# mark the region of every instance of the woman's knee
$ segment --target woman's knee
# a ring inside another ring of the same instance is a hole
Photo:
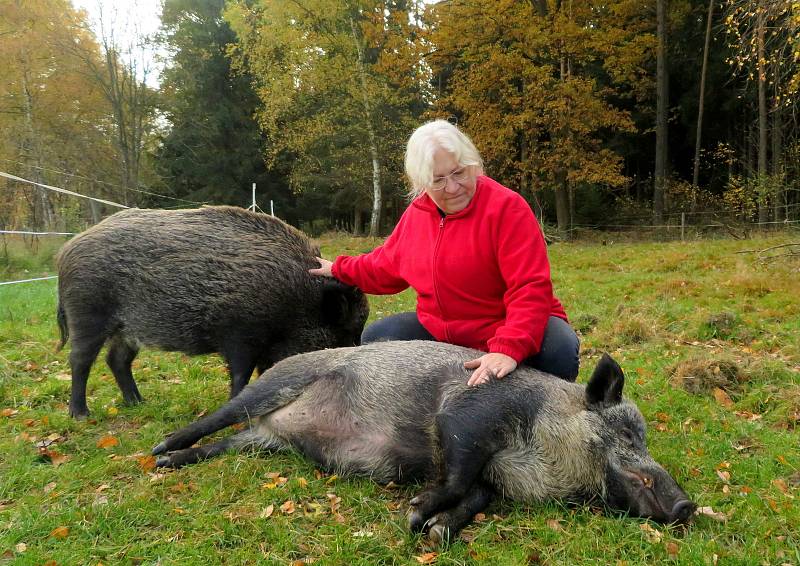
[[[579,354],[579,340],[577,335],[570,325],[562,319],[557,317],[550,317],[545,332],[540,351],[533,357],[526,359],[524,363],[542,371],[550,373],[568,381],[575,381],[578,374],[580,361]]]

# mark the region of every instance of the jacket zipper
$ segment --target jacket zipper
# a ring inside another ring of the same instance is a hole
[[[451,340],[442,302],[440,299],[439,291],[437,283],[437,275],[436,271],[438,254],[440,245],[442,239],[445,222],[445,217],[441,217],[439,225],[439,228],[433,254],[433,267],[432,271],[433,277],[434,294],[441,313],[444,326],[445,337],[448,342]]]

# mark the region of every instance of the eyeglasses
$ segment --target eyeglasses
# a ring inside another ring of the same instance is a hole
[[[462,183],[468,180],[470,175],[468,167],[463,167],[458,169],[445,176],[434,177],[429,187],[430,190],[435,191],[442,191],[447,186],[448,180],[452,178],[457,183]]]

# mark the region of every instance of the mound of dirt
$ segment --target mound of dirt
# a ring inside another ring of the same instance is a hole
[[[735,392],[746,379],[746,374],[737,364],[729,360],[701,359],[692,359],[678,363],[670,369],[670,381],[674,386],[682,388],[691,393],[696,394],[710,392],[717,387],[727,392]]]

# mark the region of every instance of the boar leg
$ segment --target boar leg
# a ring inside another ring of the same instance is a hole
[[[277,451],[289,447],[284,441],[272,435],[265,435],[263,431],[258,431],[248,429],[225,438],[219,441],[196,447],[179,450],[158,458],[155,466],[162,467],[177,468],[211,458],[230,450],[239,452],[250,448],[268,451]]]
[[[265,376],[249,385],[238,395],[230,400],[216,411],[175,432],[152,450],[152,454],[156,455],[189,447],[200,439],[233,424],[253,419],[270,413],[290,403],[302,394],[306,387],[318,379],[319,375],[311,372],[279,371],[267,371]]]
[[[72,346],[69,357],[72,373],[71,394],[69,406],[69,412],[72,417],[81,418],[86,417],[89,413],[86,401],[86,390],[88,377],[91,368],[107,337],[103,335],[78,336],[73,333],[72,340]]]
[[[138,352],[138,348],[133,347],[125,341],[121,335],[117,334],[110,341],[106,359],[107,364],[111,370],[122,393],[125,403],[132,405],[137,404],[144,399],[139,392],[132,374],[131,365]]]
[[[463,500],[472,490],[484,467],[496,449],[491,442],[486,442],[490,437],[490,430],[484,430],[493,420],[482,418],[479,411],[471,415],[467,412],[454,414],[442,413],[435,418],[440,452],[440,480],[438,484],[412,499],[409,503],[415,508],[409,516],[409,527],[414,532],[421,532],[427,523],[436,513],[453,507]]]
[[[249,349],[237,342],[224,349],[223,354],[228,366],[230,375],[230,398],[237,396],[248,383],[256,366],[256,362],[255,357]]]
[[[458,535],[460,531],[472,521],[474,516],[485,509],[493,500],[495,493],[491,486],[483,482],[478,482],[473,487],[471,491],[454,507],[435,515],[426,522],[429,529],[429,537],[432,542],[441,545],[446,545]]]

